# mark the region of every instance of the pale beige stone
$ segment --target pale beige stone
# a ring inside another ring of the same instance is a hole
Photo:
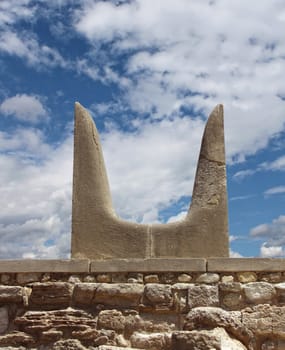
[[[75,103],[74,156],[72,224],[72,258],[88,258],[102,260],[118,258],[182,257],[228,257],[228,229],[226,175],[223,118],[223,108],[220,104],[213,110],[205,127],[192,197],[191,206],[187,216],[184,220],[168,224],[155,224],[151,225],[131,223],[120,219],[116,215],[113,208],[98,132],[92,119],[88,113],[80,104]]]
[[[256,304],[259,303],[266,303],[272,301],[276,293],[274,287],[270,284],[266,282],[250,282],[252,283],[247,283],[243,288],[245,294],[246,300],[250,303]]]
[[[226,283],[220,283],[219,285],[219,289],[224,292],[227,292],[238,293],[242,291],[242,284],[238,282],[230,282]]]
[[[94,303],[102,304],[106,305],[126,307],[137,306],[140,304],[141,299],[143,295],[144,286],[142,284],[138,284],[134,283],[130,284],[125,283],[119,284],[109,284],[103,283],[98,285],[95,295],[94,299]]]
[[[212,330],[191,331],[177,332],[173,332],[173,349],[178,350],[227,350],[247,350],[247,348],[239,341],[230,337],[228,333],[222,328],[216,328]]]
[[[159,350],[165,349],[169,349],[170,348],[171,340],[171,333],[146,333],[136,332],[131,336],[130,340],[132,347],[136,347],[140,349]]]
[[[241,272],[237,274],[237,275],[239,282],[244,283],[248,283],[257,281],[257,276],[255,272]]]
[[[109,274],[99,274],[98,276],[97,274],[96,280],[97,278],[97,282],[104,283],[110,283],[112,279],[111,280],[111,275]]]
[[[192,280],[192,276],[188,274],[187,274],[183,273],[185,274],[180,274],[177,279],[179,281],[177,282],[183,283],[187,283],[191,281]]]
[[[214,273],[204,273],[197,277],[196,282],[197,283],[204,283],[209,284],[216,283],[218,282],[220,278],[218,274]]]
[[[159,283],[159,278],[157,274],[153,274],[149,275],[146,275],[144,278],[144,282],[147,283]]]
[[[226,276],[222,276],[221,281],[224,283],[232,282],[234,281],[234,277],[231,275],[224,275]]]

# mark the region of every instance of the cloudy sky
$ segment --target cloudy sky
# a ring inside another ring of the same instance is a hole
[[[224,103],[228,183],[231,256],[285,257],[285,36],[285,0],[258,1],[232,0],[143,0],[131,1],[57,0],[0,0],[0,250],[0,258],[64,258],[70,255],[70,242],[73,129],[74,102],[78,101],[90,111],[100,132],[113,199],[117,214],[126,219],[141,222],[167,222],[183,217],[189,205],[201,137],[208,114],[219,103]]]

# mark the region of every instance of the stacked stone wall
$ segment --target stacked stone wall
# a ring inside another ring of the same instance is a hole
[[[98,349],[102,350],[121,349],[182,350],[218,349],[285,350],[285,260],[244,260],[228,259],[225,265],[223,259],[205,261],[201,259],[185,260],[171,264],[171,260],[166,259],[160,262],[132,261],[103,262],[73,261],[45,262],[41,261],[19,262],[0,262],[0,348],[11,349]],[[157,263],[156,270],[149,267]],[[137,271],[127,272],[128,268]],[[233,269],[233,265],[241,269]]]

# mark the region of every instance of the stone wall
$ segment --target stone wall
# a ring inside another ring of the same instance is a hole
[[[93,349],[108,350],[115,349],[186,350],[214,349],[285,350],[285,260],[280,259],[180,259],[160,259],[156,260],[80,261],[0,261],[0,348],[11,349]]]

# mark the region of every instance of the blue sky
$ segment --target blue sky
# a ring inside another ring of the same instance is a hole
[[[99,129],[115,208],[119,215],[126,219],[141,222],[167,222],[182,218],[188,209],[202,133],[208,115],[218,102],[224,104],[228,180],[231,256],[285,257],[285,59],[285,4],[283,0],[262,1],[204,0],[191,1],[149,0],[124,1],[57,0],[0,0],[0,258],[63,258],[69,256],[70,242],[73,124],[74,101],[78,101],[89,109]]]

